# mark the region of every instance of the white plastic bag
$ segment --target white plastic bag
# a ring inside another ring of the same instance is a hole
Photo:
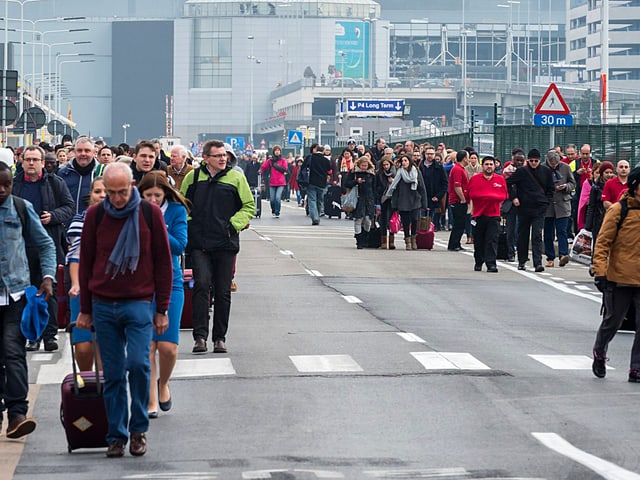
[[[593,247],[593,239],[592,232],[588,231],[585,229],[581,229],[575,238],[570,251],[569,254],[571,258],[578,262],[586,265],[590,265],[592,261]]]

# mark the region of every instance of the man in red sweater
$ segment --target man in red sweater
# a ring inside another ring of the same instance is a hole
[[[91,207],[87,211],[81,239],[79,268],[81,311],[76,322],[79,328],[95,327],[104,373],[104,396],[108,422],[108,458],[124,456],[124,447],[130,437],[129,451],[134,457],[146,454],[146,433],[149,421],[147,411],[150,383],[150,346],[153,326],[158,334],[164,333],[168,326],[167,311],[169,305],[172,282],[172,264],[167,233],[162,212],[157,206],[144,203],[134,185],[132,171],[125,163],[111,163],[105,167],[104,180],[107,197],[104,201]],[[128,417],[127,379],[131,396],[131,418]],[[155,295],[155,314],[153,309]]]
[[[630,170],[629,162],[625,160],[619,160],[616,168],[617,172],[617,176],[607,181],[604,186],[602,193],[602,200],[605,210],[618,201],[622,195],[627,189],[627,181]]]
[[[487,266],[487,272],[494,273],[498,272],[496,263],[498,239],[500,223],[500,208],[504,200],[508,199],[508,193],[506,181],[501,175],[495,173],[495,164],[493,156],[485,156],[482,161],[482,174],[478,173],[471,177],[468,187],[469,197],[472,204],[472,220],[476,222],[474,234],[474,245],[475,271],[481,271],[484,262]]]
[[[467,189],[468,185],[468,177],[465,168],[469,160],[469,155],[467,151],[463,150],[457,152],[456,157],[456,163],[452,168],[449,175],[448,198],[453,214],[453,226],[448,243],[448,251],[460,251],[465,249],[459,244],[464,231],[467,211],[468,193]]]

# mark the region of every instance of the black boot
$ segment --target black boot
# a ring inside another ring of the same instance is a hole
[[[366,248],[366,239],[365,235],[367,235],[363,232],[359,234],[355,234],[354,236],[356,240],[356,247],[357,249],[361,249]]]

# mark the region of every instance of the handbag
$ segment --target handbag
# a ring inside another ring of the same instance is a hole
[[[359,187],[355,186],[345,194],[341,196],[341,207],[342,211],[349,213],[354,211],[356,209],[358,198],[358,188]]]
[[[428,231],[432,222],[431,223],[431,218],[429,214],[429,210],[421,210],[421,214],[418,221],[418,225],[417,230],[420,231]]]
[[[509,199],[505,199],[500,208],[500,213],[503,217],[509,214],[513,206],[513,201]]]
[[[394,211],[390,218],[389,223],[389,233],[393,234],[397,234],[400,231],[401,225],[399,214],[397,211]]]
[[[436,213],[439,215],[444,215],[447,209],[446,203],[447,201],[447,194],[446,194],[438,201],[438,205],[436,209]]]

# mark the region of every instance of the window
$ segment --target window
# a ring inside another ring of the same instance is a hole
[[[231,23],[228,19],[206,18],[194,19],[194,50],[192,87],[197,88],[230,88],[232,76],[231,41]]]
[[[570,27],[571,29],[575,29],[580,28],[586,26],[586,16],[576,18],[572,19],[570,23]]]

